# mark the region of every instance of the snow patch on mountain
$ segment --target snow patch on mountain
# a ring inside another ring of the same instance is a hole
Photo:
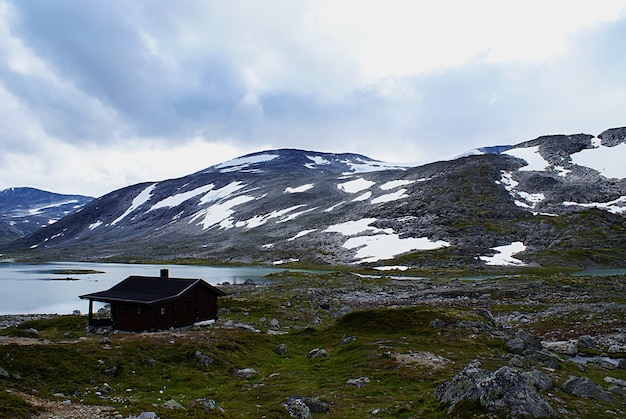
[[[346,174],[355,173],[363,173],[379,171],[395,169],[406,170],[408,167],[404,166],[395,165],[373,160],[367,160],[360,158],[353,160],[342,160],[341,162],[348,166],[350,168],[350,172],[346,172]]]
[[[239,181],[235,181],[230,183],[222,188],[217,189],[208,191],[201,199],[199,205],[203,205],[225,198],[241,189],[245,187],[246,185]]]
[[[342,201],[324,210],[324,212],[331,212],[337,208],[345,203],[346,202]]]
[[[626,178],[626,165],[624,161],[626,154],[626,142],[612,147],[604,146],[599,143],[598,139],[594,139],[593,148],[589,149],[585,149],[571,155],[572,162],[578,165],[589,167],[598,171],[604,176],[608,178],[613,178],[622,179]]]
[[[387,182],[378,187],[382,190],[389,190],[394,189],[401,186],[406,186],[415,183],[415,180],[403,180],[399,179],[401,180],[395,180]]]
[[[93,230],[103,224],[103,222],[99,220],[94,223],[93,223],[88,226],[89,230]]]
[[[400,238],[399,234],[380,234],[369,236],[350,237],[342,246],[348,249],[358,249],[355,256],[359,263],[363,263],[374,262],[386,259],[391,259],[400,254],[411,251],[422,250],[431,250],[450,246],[450,243],[443,241],[431,241],[428,237],[414,238]]]
[[[496,181],[496,184],[502,185],[514,199],[515,205],[528,209],[533,209],[535,206],[546,198],[544,193],[530,193],[516,190],[519,183],[512,178],[512,173],[504,171],[502,171],[500,181]]]
[[[576,206],[588,208],[595,208],[605,210],[610,212],[614,214],[622,214],[626,213],[626,196],[623,196],[615,200],[604,203],[596,202],[598,203],[580,203],[568,201],[562,203],[567,206]]]
[[[288,241],[292,241],[311,233],[316,231],[318,229],[310,229],[308,230],[304,230],[298,233],[294,236],[286,240]]]
[[[246,168],[254,164],[270,161],[276,158],[280,157],[279,154],[259,154],[253,155],[245,156],[228,161],[214,166],[214,168],[219,169],[221,173],[224,173],[238,171]]]
[[[317,207],[313,207],[313,208],[308,209],[287,215],[286,217],[276,222],[278,223],[282,223],[290,221],[302,215],[313,211],[317,209]]]
[[[353,199],[352,202],[366,201],[370,199],[372,195],[372,191],[368,191],[364,193]]]
[[[345,192],[354,194],[370,188],[370,187],[376,183],[365,179],[361,178],[356,179],[341,183],[336,186],[341,190]]]
[[[40,214],[52,208],[56,208],[75,203],[78,204],[78,200],[66,200],[68,201],[64,201],[51,204],[39,207],[33,208],[31,208],[27,210],[29,215],[35,215]],[[81,206],[79,205],[72,207],[75,208]]]
[[[235,223],[235,227],[240,227],[250,229],[258,227],[264,224],[273,219],[278,219],[285,220],[285,216],[302,207],[306,206],[305,204],[301,204],[280,210],[273,211],[269,213],[261,215],[257,215],[247,220],[239,221]]]
[[[287,193],[301,193],[313,188],[315,184],[307,184],[297,187],[287,187],[284,192]]]
[[[511,156],[525,160],[528,164],[518,170],[522,171],[543,171],[549,166],[549,162],[544,159],[539,153],[539,146],[535,146],[533,147],[519,148],[515,148],[508,150],[503,153]]]
[[[319,165],[327,165],[332,163],[328,160],[320,156],[313,156],[307,155],[306,157],[311,160],[315,164],[305,164],[305,167],[312,169],[313,169],[317,168],[314,166]]]
[[[190,191],[173,195],[166,198],[158,202],[151,207],[147,212],[161,208],[168,207],[173,207],[177,206],[181,204],[189,199],[201,194],[203,194],[213,189],[215,185],[213,184],[209,184]]]
[[[356,220],[352,220],[337,224],[331,225],[324,230],[324,232],[337,232],[343,235],[348,236],[354,235],[370,231],[371,232],[376,232],[381,230],[377,228],[369,225],[376,221],[376,218],[366,218],[364,219]]]
[[[499,246],[492,248],[496,253],[491,256],[479,256],[480,260],[484,261],[487,265],[498,266],[521,266],[526,265],[522,261],[514,257],[513,256],[526,250],[526,247],[523,242],[516,241],[508,245]]]
[[[154,183],[143,190],[134,198],[129,208],[123,214],[109,224],[112,226],[116,224],[122,220],[150,199],[152,193],[157,183]]]
[[[234,212],[233,208],[237,206],[255,199],[255,197],[246,195],[241,195],[213,205],[200,211],[192,216],[189,222],[190,224],[200,218],[203,218],[197,225],[202,225],[202,229],[206,230],[218,224],[220,228],[226,229],[234,227],[234,221],[231,217]]]
[[[402,238],[390,228],[384,229],[380,229],[370,225],[377,220],[374,218],[365,218],[360,220],[350,221],[330,226],[322,232],[337,232],[347,236],[355,236],[357,237],[350,237],[344,242],[343,247],[349,249],[358,249],[355,255],[355,259],[360,263],[373,262],[392,258],[398,255],[409,251],[422,250],[430,250],[450,246],[450,243],[443,241],[432,241],[426,237],[416,238]],[[374,233],[370,235],[357,236],[362,233]]]
[[[406,198],[409,198],[410,196],[406,194],[407,189],[400,189],[398,191],[380,196],[376,198],[372,199],[371,203],[374,204],[384,203],[393,201]]]

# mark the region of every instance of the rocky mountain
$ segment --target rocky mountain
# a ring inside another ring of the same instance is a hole
[[[167,260],[198,259],[222,263],[243,263],[362,264],[387,269],[458,267],[482,267],[490,265],[624,266],[626,262],[626,171],[619,157],[626,155],[626,128],[614,128],[595,136],[586,134],[544,136],[512,146],[484,147],[459,158],[413,167],[396,167],[357,154],[336,154],[290,149],[273,150],[252,154],[176,179],[138,184],[112,192],[87,204],[82,210],[9,245],[2,250],[28,258],[92,260]]]
[[[64,195],[32,188],[23,187],[0,190],[0,243],[6,243],[28,235],[43,227],[47,226],[70,214],[75,212],[94,198],[80,195]]]

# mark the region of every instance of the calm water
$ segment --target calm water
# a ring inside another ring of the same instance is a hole
[[[248,278],[262,283],[264,276],[284,269],[257,267],[210,267],[206,266],[118,264],[58,262],[38,264],[0,263],[0,314],[16,314],[49,313],[69,314],[76,310],[86,313],[88,309],[88,301],[79,299],[78,295],[105,290],[131,275],[160,276],[160,269],[168,268],[170,277],[202,279],[211,284],[216,285],[226,282],[235,283],[242,283]],[[76,274],[55,274],[60,270],[96,270],[104,273]],[[62,280],[69,277],[78,280]]]

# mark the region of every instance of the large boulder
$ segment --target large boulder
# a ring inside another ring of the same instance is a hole
[[[565,392],[569,393],[581,398],[594,399],[609,402],[611,398],[610,394],[601,387],[592,381],[587,377],[577,377],[571,376],[560,388]]]
[[[299,419],[312,419],[313,417],[311,413],[310,409],[302,399],[297,397],[291,397],[284,405],[288,412],[289,412],[290,416]]]
[[[537,389],[548,389],[551,385],[551,380],[544,374],[537,371],[527,372],[505,366],[492,373],[480,369],[478,363],[472,363],[449,381],[440,385],[435,392],[435,397],[442,403],[450,403],[448,414],[460,413],[468,404],[467,402],[473,402],[487,412],[500,415],[504,414],[511,417],[550,417],[556,415],[553,409],[543,397],[538,393]]]

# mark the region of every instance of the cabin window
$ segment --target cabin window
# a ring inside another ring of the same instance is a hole
[[[141,314],[141,308],[142,307],[138,306],[136,308],[136,314],[139,315]]]
[[[160,308],[160,314],[162,315],[166,315],[167,311],[166,307],[164,306]]]
[[[119,314],[123,314],[124,312],[124,305],[122,304],[121,303],[118,307],[118,312]]]
[[[191,306],[190,301],[183,301],[182,304],[182,312],[189,312],[191,308]]]

